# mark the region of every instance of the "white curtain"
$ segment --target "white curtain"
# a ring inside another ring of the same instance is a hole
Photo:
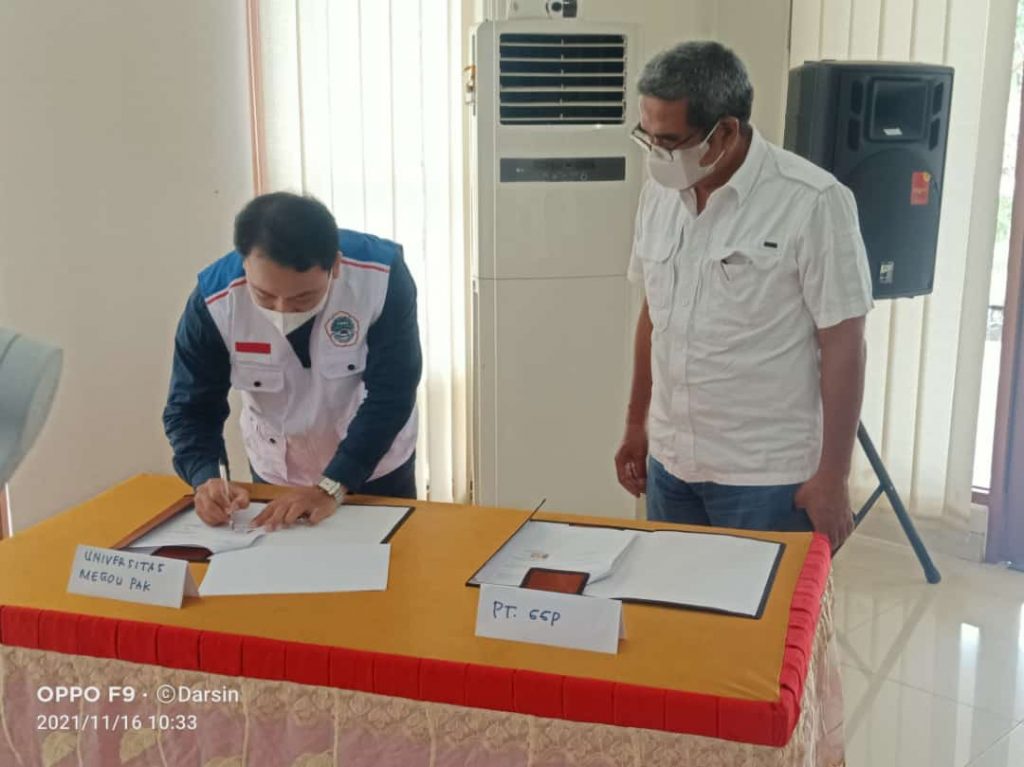
[[[400,242],[419,291],[419,323],[424,355],[424,373],[419,395],[418,478],[420,497],[441,500],[465,500],[468,494],[466,322],[467,270],[464,245],[461,73],[461,3],[456,0],[249,0],[259,192],[290,190],[313,194],[331,208],[340,226],[368,232]]]
[[[964,521],[970,513],[972,469],[999,179],[1011,64],[1016,0],[792,0],[790,65],[819,58],[912,61],[949,64],[955,71],[934,292],[925,298],[879,302],[867,321],[868,365],[863,421],[878,446],[897,487],[915,513]],[[855,466],[854,484],[862,496],[874,488],[875,478],[862,457]]]

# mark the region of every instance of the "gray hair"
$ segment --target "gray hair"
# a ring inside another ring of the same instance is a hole
[[[687,100],[688,122],[695,128],[710,130],[722,117],[735,117],[744,125],[750,121],[753,91],[745,66],[733,51],[717,42],[707,41],[693,41],[679,44],[654,56],[645,66],[638,81],[639,94],[667,101]]]

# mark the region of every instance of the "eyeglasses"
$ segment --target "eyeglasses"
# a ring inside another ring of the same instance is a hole
[[[630,138],[639,146],[649,153],[653,154],[661,159],[670,160],[673,158],[673,152],[687,144],[696,136],[700,135],[700,130],[694,132],[669,146],[659,143],[659,140],[649,135],[639,123],[630,131]]]

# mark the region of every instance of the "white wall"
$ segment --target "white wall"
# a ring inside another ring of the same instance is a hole
[[[138,472],[170,472],[170,452],[163,437],[160,416],[166,392],[174,327],[200,266],[230,249],[232,216],[252,193],[244,2],[200,0],[93,0],[87,3],[28,0],[3,0],[0,9],[0,323],[60,345],[65,349],[65,372],[49,424],[10,486],[15,528],[22,528]]]
[[[790,0],[718,0],[706,5],[714,15],[712,28],[714,38],[733,49],[746,64],[754,89],[753,122],[764,136],[773,143],[782,144],[785,112],[786,91],[789,67],[789,54],[788,45]]]
[[[711,34],[713,17],[707,10],[708,3],[697,0],[634,0],[628,3],[617,0],[588,0],[581,3],[581,17],[589,21],[615,21],[636,24],[641,28],[641,41],[644,49],[643,58],[648,58],[654,53],[686,39],[705,39]],[[634,71],[639,72],[639,68],[634,67]]]

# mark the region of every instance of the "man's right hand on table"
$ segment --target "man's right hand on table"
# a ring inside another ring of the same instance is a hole
[[[248,491],[240,485],[233,483],[227,483],[227,492],[225,492],[225,484],[220,478],[211,478],[195,489],[195,506],[197,514],[207,525],[218,526],[229,522],[231,512],[249,507],[250,499]]]
[[[646,491],[646,468],[648,449],[648,440],[645,425],[629,424],[622,442],[615,456],[615,463],[619,483],[631,494],[636,498]]]

